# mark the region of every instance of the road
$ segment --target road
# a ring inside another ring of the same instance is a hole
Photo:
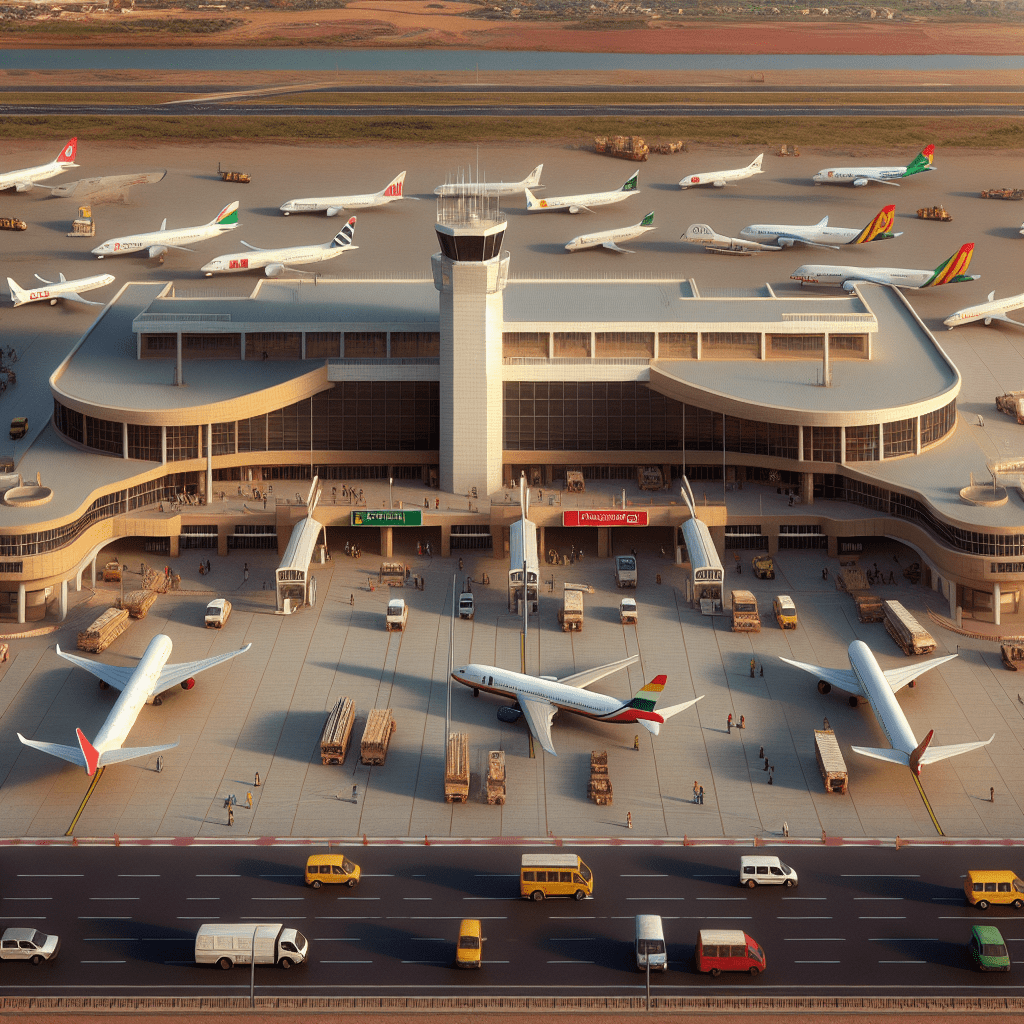
[[[645,981],[631,961],[635,913],[661,913],[670,951],[670,971],[652,979],[652,992],[663,995],[868,996],[1021,996],[1024,992],[1024,912],[1008,907],[979,912],[963,902],[961,875],[969,868],[1019,865],[1019,853],[997,849],[792,847],[778,850],[801,876],[798,888],[747,891],[738,887],[735,873],[742,850],[710,847],[577,848],[596,876],[593,900],[533,903],[518,899],[518,847],[356,847],[346,851],[363,866],[363,879],[357,888],[307,890],[301,878],[308,847],[69,848],[11,847],[3,850],[2,924],[31,926],[61,935],[59,959],[47,965],[9,964],[0,971],[0,996],[247,995],[249,973],[193,965],[194,933],[204,921],[277,921],[299,928],[310,940],[310,963],[288,973],[268,967],[256,970],[257,995],[346,996],[370,995],[583,996],[642,996]],[[767,950],[767,970],[761,977],[700,975],[693,966],[694,941],[700,927],[742,928]],[[1015,969],[1009,974],[981,974],[970,968],[965,947],[972,923],[996,924],[1008,942]],[[459,919],[480,918],[487,941],[484,970],[460,973],[450,969]]]
[[[402,117],[603,117],[616,116],[634,118],[669,117],[741,117],[764,118],[793,117],[910,117],[933,116],[952,117],[1023,116],[1024,108],[1021,104],[985,105],[899,104],[847,105],[819,105],[730,104],[696,105],[675,103],[645,104],[471,105],[382,104],[346,106],[252,104],[240,105],[232,101],[213,103],[137,105],[92,104],[34,104],[0,105],[0,115],[6,117],[25,116],[175,116]]]

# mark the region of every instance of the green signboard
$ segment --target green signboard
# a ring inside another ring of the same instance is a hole
[[[395,509],[367,510],[352,510],[351,515],[351,526],[382,527],[422,527],[422,510],[416,509]]]

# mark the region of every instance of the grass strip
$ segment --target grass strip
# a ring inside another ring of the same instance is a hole
[[[669,137],[704,143],[771,147],[784,142],[810,147],[845,151],[854,148],[877,149],[881,138],[889,149],[928,145],[978,149],[1024,150],[1024,120],[1012,117],[749,117],[689,117],[643,118],[581,117],[576,118],[399,116],[377,117],[195,116],[172,114],[166,116],[46,115],[9,115],[0,122],[0,140],[48,140],[72,134],[91,141],[139,142],[148,140],[177,143],[190,141],[288,143],[312,144],[455,143],[561,142],[580,148],[591,148],[593,136],[628,133],[650,138]]]

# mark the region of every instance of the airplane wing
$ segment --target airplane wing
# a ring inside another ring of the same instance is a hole
[[[629,254],[633,254],[634,250],[627,250],[619,246],[613,241],[607,241],[602,243],[603,247],[620,253]]]
[[[551,702],[535,697],[523,697],[517,695],[519,706],[523,711],[532,733],[540,743],[544,750],[556,757],[551,736],[551,723],[557,708]]]
[[[640,655],[635,655],[628,658],[584,671],[556,680],[562,684],[582,688],[588,687],[595,682],[638,661]]]
[[[995,739],[995,733],[986,741],[976,741],[950,745],[934,747],[930,746],[920,758],[920,764],[925,765],[987,746]]]
[[[247,652],[253,644],[249,643],[239,650],[205,659],[186,663],[174,664],[168,664],[164,666],[155,684],[153,696],[159,695],[179,685],[183,681],[206,670]]]
[[[928,671],[958,657],[954,654],[912,665],[886,670],[883,673],[893,692],[896,693],[905,686]]]
[[[1014,320],[1003,314],[995,314],[985,318],[988,320],[996,320],[1019,326],[1024,326],[1023,322]]]
[[[89,768],[81,748],[60,744],[27,739],[18,732],[18,738],[22,744],[35,748],[83,768]]]
[[[782,658],[781,660],[802,670],[813,676],[828,683],[836,689],[851,696],[864,697],[865,695],[855,674],[851,669],[838,669],[798,662],[790,659]]]
[[[857,174],[856,178],[879,183],[892,185],[895,187],[899,187],[898,182],[883,178],[864,174]]]
[[[159,244],[166,248],[171,249],[176,249],[181,251],[194,252],[197,250],[179,245],[175,245],[167,242],[159,243]]]
[[[147,747],[125,748],[112,749],[101,752],[99,756],[98,766],[101,767],[159,753],[172,749],[179,744],[180,739],[172,743]]]
[[[258,247],[257,247],[241,239],[241,244],[249,249],[253,251],[260,252],[269,251]]]
[[[61,651],[59,644],[55,647],[57,655],[63,659],[77,666],[82,668],[119,691],[123,691],[132,677],[134,669],[129,667],[108,665],[102,662],[93,661]],[[36,746],[29,741],[24,741]]]
[[[97,306],[103,306],[105,303],[85,299],[75,292],[66,292],[56,297],[85,304]]]

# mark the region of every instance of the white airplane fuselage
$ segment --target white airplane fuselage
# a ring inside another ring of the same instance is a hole
[[[933,271],[886,267],[882,268],[866,268],[850,266],[828,265],[802,265],[791,275],[791,279],[804,283],[828,286],[843,287],[849,282],[864,282],[890,284],[896,287],[919,288],[932,278]]]
[[[182,246],[214,238],[236,228],[238,223],[231,224],[205,224],[187,228],[165,229],[107,240],[91,251],[99,258],[136,252],[156,246]]]
[[[857,640],[851,643],[848,649],[848,654],[851,668],[862,686],[866,697],[885,735],[893,749],[909,754],[919,745],[910,725],[889,684],[881,670],[874,655],[865,642]]]
[[[693,187],[703,185],[711,185],[715,187],[723,187],[728,183],[745,179],[761,173],[761,162],[764,154],[760,154],[750,165],[740,168],[717,171],[688,174],[679,181],[679,187],[684,190]]]
[[[620,699],[562,683],[495,667],[478,664],[472,664],[453,670],[452,675],[454,680],[474,689],[504,697],[515,701],[520,697],[533,697],[550,702],[560,709],[594,719],[603,719],[622,709],[624,702]]]
[[[1013,310],[1024,308],[1024,293],[1001,299],[990,298],[987,302],[962,309],[952,314],[942,322],[949,330],[957,326],[984,319],[986,326],[994,320],[1020,325],[1020,323],[1004,315]]]
[[[291,200],[281,206],[280,210],[285,214],[305,212],[327,212],[329,216],[334,216],[343,211],[357,210],[383,206],[407,197],[399,195],[389,196],[374,193],[359,195],[300,199]]]
[[[357,246],[334,246],[329,242],[312,245],[263,250],[254,250],[221,256],[204,265],[201,269],[208,277],[216,273],[232,273],[264,268],[276,264],[283,266],[315,264],[332,259]]]
[[[69,297],[69,292],[76,297],[78,293],[85,292],[107,286],[115,281],[115,276],[108,274],[102,274],[75,280],[69,280],[50,283],[28,289],[22,289],[19,297],[11,296],[15,299],[14,306],[18,306],[32,302],[49,301],[52,306],[59,299]]]
[[[69,169],[80,166],[72,161],[62,161],[58,158],[45,164],[19,170],[4,172],[0,172],[0,191],[24,184],[34,183],[48,179],[58,175]]]
[[[617,243],[629,241],[638,237],[649,231],[654,230],[653,226],[634,225],[629,227],[613,229],[578,236],[565,245],[567,251],[573,252],[589,248],[600,247],[617,248]]]
[[[527,177],[518,182],[451,182],[437,186],[434,190],[434,195],[443,196],[475,195],[492,196],[507,196],[523,194],[526,188],[540,188],[540,180],[543,164],[536,167]]]
[[[743,228],[739,233],[741,238],[773,245],[788,246],[804,241],[836,246],[848,243],[861,234],[863,229],[838,227],[820,224],[799,226],[789,225],[755,224]]]
[[[894,181],[903,178],[908,168],[907,166],[887,166],[885,167],[836,167],[822,169],[814,175],[812,180],[816,183],[841,184],[854,184],[858,182],[866,184],[872,180],[879,180],[883,182]]]
[[[119,696],[106,720],[93,741],[93,746],[100,751],[119,748],[123,745],[135,723],[143,706],[154,701],[156,683],[172,652],[172,642],[166,635],[158,634],[150,641],[129,682]]]

